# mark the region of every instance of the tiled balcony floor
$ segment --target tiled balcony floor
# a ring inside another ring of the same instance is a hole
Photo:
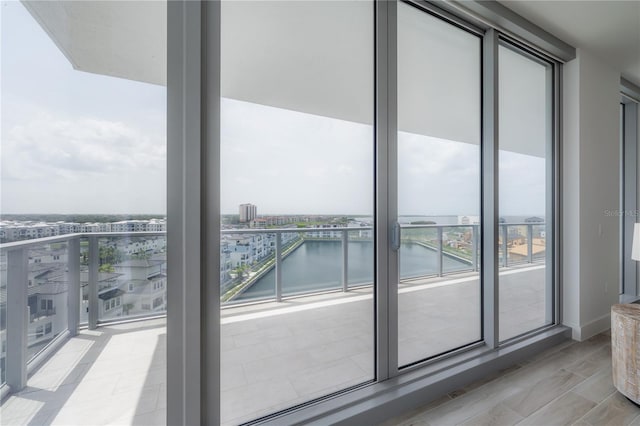
[[[281,303],[271,302],[222,309],[222,419],[224,424],[236,424],[373,379],[373,303],[370,287],[343,293],[333,293],[289,299]],[[70,340],[30,377],[27,389],[8,398],[0,409],[1,424],[64,425],[123,424],[156,425],[165,423],[165,394],[166,346],[164,320],[152,320],[84,331]],[[451,277],[415,281],[401,286],[399,301],[401,312],[399,337],[401,361],[411,362],[478,339],[480,330],[479,291],[477,275],[458,275]],[[544,266],[508,270],[501,278],[504,301],[501,316],[509,328],[503,330],[506,336],[544,324]]]
[[[102,327],[94,331],[87,330],[81,331],[78,336],[71,338],[30,377],[24,390],[7,398],[0,408],[0,424],[5,425],[94,425],[113,424],[156,425],[165,423],[166,365],[166,334],[165,319]]]

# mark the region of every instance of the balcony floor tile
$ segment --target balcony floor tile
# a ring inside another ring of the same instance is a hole
[[[222,310],[222,378],[221,389],[223,425],[246,421],[371,380],[373,376],[373,301],[371,288],[362,287],[345,293],[337,292],[288,299],[281,303],[269,302],[250,305],[228,306]],[[29,378],[27,389],[8,398],[0,408],[3,424],[75,425],[108,424],[164,424],[166,404],[166,320],[160,319],[105,326],[93,331],[85,330],[69,340]],[[477,339],[480,317],[477,275],[462,274],[449,277],[423,279],[401,284],[400,296],[404,308],[399,336],[404,359],[413,361]],[[544,306],[534,300],[544,277],[544,268],[522,268],[523,273],[502,276],[501,286],[515,286],[520,289],[511,293],[531,295],[514,297],[500,316],[509,324],[509,333],[517,333],[539,325]],[[563,367],[579,375],[587,374],[603,362],[602,341],[593,341],[571,346],[529,364],[529,370],[548,376]],[[508,381],[497,380],[483,387],[483,392],[472,397],[464,395],[454,400],[466,401],[467,414],[481,415],[488,401],[495,405],[525,388],[528,379],[515,371]],[[448,405],[451,411],[439,412],[453,422],[466,420],[456,414],[458,402]],[[576,364],[579,358],[588,356],[582,364]],[[426,423],[436,419],[420,419]]]
[[[31,375],[24,390],[7,398],[0,407],[2,424],[66,425],[130,424],[136,417],[159,411],[164,415],[165,399],[166,352],[164,341],[166,332],[165,320],[152,320],[124,325],[103,327],[94,331],[84,330],[69,340]]]

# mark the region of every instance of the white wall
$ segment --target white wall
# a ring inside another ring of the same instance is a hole
[[[563,70],[563,120],[562,155],[562,258],[561,256],[563,293],[562,319],[564,324],[575,330],[579,329],[580,271],[580,199],[579,195],[580,181],[579,106],[579,83],[580,59],[579,57],[564,65]]]
[[[619,73],[583,49],[578,49],[577,58],[564,66],[563,109],[563,273],[563,323],[572,328],[574,339],[583,340],[610,327],[610,307],[618,301],[619,264],[619,218],[614,215],[606,215],[605,211],[616,211],[619,207],[619,100],[620,96]]]

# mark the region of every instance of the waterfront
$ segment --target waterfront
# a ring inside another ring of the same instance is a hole
[[[340,241],[328,240],[326,241],[307,241],[282,261],[282,282],[283,296],[313,291],[336,289],[341,287],[342,250]],[[435,251],[414,243],[403,243],[400,250],[400,260],[401,278],[404,279],[437,274],[437,255]],[[373,282],[374,260],[373,242],[369,241],[350,241],[348,248],[348,282],[350,286],[369,284]],[[275,270],[272,269],[234,300],[243,301],[255,299],[275,297]],[[443,269],[444,273],[470,269],[471,265],[444,255],[443,260]]]

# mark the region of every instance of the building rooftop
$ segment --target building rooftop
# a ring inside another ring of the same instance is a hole
[[[28,292],[29,296],[37,294],[52,295],[64,293],[68,292],[68,283],[64,281],[51,281],[40,285],[36,285],[29,287]]]

